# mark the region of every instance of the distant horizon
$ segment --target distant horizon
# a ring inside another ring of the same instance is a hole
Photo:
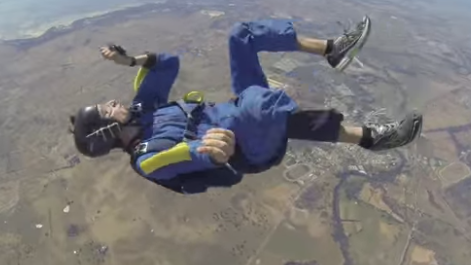
[[[13,0],[4,0],[0,5],[0,42],[9,42],[19,40],[25,40],[39,38],[48,31],[55,28],[66,28],[75,22],[84,19],[98,17],[115,12],[148,4],[156,4],[165,3],[169,0],[111,0],[108,2],[107,0],[99,1],[100,7],[96,6],[97,1],[91,0],[85,0],[81,2],[81,6],[86,6],[82,11],[67,11],[75,7],[67,8],[71,3],[61,6],[57,4],[65,0],[47,0],[41,1],[42,5],[55,6],[57,13],[43,14],[42,16],[46,16],[47,20],[41,21],[41,15],[30,16],[31,12],[42,13],[33,6],[28,6],[29,3],[36,2],[35,0],[18,0],[13,3]],[[471,3],[466,0],[447,0],[445,8],[431,4],[427,7],[432,10],[437,6],[442,12],[446,11],[454,13],[454,15],[468,17],[467,15],[471,13],[464,8],[460,8],[462,5],[471,7]],[[16,14],[17,9],[21,9],[24,14]],[[28,21],[21,19],[26,17],[32,19]],[[18,21],[10,20],[14,17]],[[18,8],[23,4],[24,8]],[[87,6],[86,3],[91,3]],[[60,13],[63,15],[56,15]]]
[[[13,39],[9,40],[0,40],[0,43],[9,46],[13,46],[20,49],[28,49],[57,38],[63,35],[95,25],[105,25],[119,21],[118,23],[126,20],[137,15],[142,15],[155,12],[165,6],[166,2],[152,2],[150,3],[133,6],[108,12],[97,13],[93,16],[84,17],[73,21],[67,26],[52,26],[42,33],[35,37]]]
[[[28,21],[21,18],[25,18],[25,14],[14,14],[19,9],[23,12],[31,12],[34,7],[27,4],[32,0],[18,0],[13,5],[13,1],[8,1],[0,4],[0,18],[0,30],[0,42],[32,39],[40,37],[49,30],[53,28],[67,27],[79,20],[100,16],[134,7],[138,7],[147,4],[153,4],[165,3],[167,0],[127,0],[113,1],[110,3],[106,3],[97,8],[90,7],[83,10],[63,12],[68,9],[65,5],[56,9],[57,13],[45,14],[34,16]],[[43,5],[53,5],[63,1],[61,0],[48,0]],[[11,12],[5,17],[9,10],[8,6],[5,9],[5,5],[9,5]],[[84,0],[87,2],[96,3],[96,1]],[[46,15],[48,20],[43,19]],[[26,7],[20,8],[22,4]],[[13,16],[16,18],[12,20]],[[58,9],[65,9],[63,10],[57,10]],[[57,15],[59,13],[62,15]]]

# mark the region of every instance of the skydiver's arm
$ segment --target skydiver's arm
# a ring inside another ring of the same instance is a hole
[[[134,65],[138,66],[142,66],[147,68],[151,68],[149,66],[149,63],[151,67],[152,66],[155,64],[155,58],[154,58],[153,62],[149,62],[149,58],[150,56],[154,56],[155,57],[155,54],[143,54],[141,55],[130,57],[127,58],[127,65],[132,65],[134,60]]]
[[[114,45],[112,46],[101,47],[100,50],[102,57],[108,60],[114,61],[116,64],[128,66],[143,66],[147,64],[152,66],[152,60],[153,58],[150,58],[149,54],[145,54],[136,56],[128,56],[125,50],[120,46],[116,46]],[[154,54],[154,59],[155,59],[155,55]],[[154,64],[155,60],[153,60]]]
[[[183,142],[166,151],[150,153],[144,155],[138,158],[135,166],[141,174],[147,178],[158,180],[170,179],[176,177],[177,175],[205,170],[219,167],[222,165],[214,163],[210,156],[205,153],[201,153],[197,150],[202,144],[202,140],[195,140],[197,141]]]
[[[162,152],[143,155],[136,162],[136,168],[141,171],[141,174],[149,178],[160,179],[169,179],[181,174],[211,169],[225,165],[229,159],[235,152],[235,144],[236,138],[232,131],[220,128],[214,128],[207,131],[202,140],[195,140],[187,142],[183,142],[168,150]]]
[[[134,90],[136,93],[136,99],[139,99],[144,102],[150,102],[159,104],[163,104],[167,103],[170,91],[174,83],[179,71],[180,62],[178,57],[167,53],[154,54],[153,52],[148,54],[135,57],[136,59],[136,63],[142,63],[142,64],[134,80]]]
[[[137,93],[135,98],[142,102],[148,102],[150,105],[166,103],[172,86],[179,72],[179,57],[164,53],[157,54],[153,53],[148,53],[136,56],[128,56],[123,48],[119,46],[109,46],[100,48],[102,56],[106,59],[114,61],[116,64],[130,66],[141,66],[134,80],[134,91]]]

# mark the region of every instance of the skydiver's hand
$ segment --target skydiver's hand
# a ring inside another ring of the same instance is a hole
[[[226,164],[235,151],[235,143],[236,141],[234,133],[232,131],[220,128],[215,128],[207,131],[203,138],[203,145],[196,150],[200,153],[207,153],[212,159],[215,163],[220,164]]]
[[[126,55],[123,55],[114,50],[110,49],[111,48],[107,46],[105,47],[101,47],[100,50],[101,54],[104,59],[110,60],[115,62],[116,64],[129,66],[131,64],[132,60],[132,58]]]

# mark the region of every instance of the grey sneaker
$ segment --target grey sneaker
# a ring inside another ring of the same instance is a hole
[[[334,40],[332,52],[326,55],[327,62],[334,68],[343,71],[353,60],[357,54],[362,48],[366,42],[369,36],[371,29],[371,21],[368,16],[364,16],[362,21],[357,24],[355,29],[351,30],[345,29],[343,35]]]
[[[410,143],[416,139],[421,133],[423,120],[422,115],[415,111],[413,111],[407,115],[402,121],[398,122],[391,123],[385,124],[369,124],[365,126],[370,128],[372,132],[373,144],[369,149],[375,151],[386,150],[404,146]]]

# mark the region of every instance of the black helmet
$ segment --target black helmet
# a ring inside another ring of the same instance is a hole
[[[120,141],[117,137],[121,127],[119,123],[111,119],[101,117],[97,104],[94,106],[90,106],[79,109],[75,116],[70,116],[70,121],[74,128],[70,130],[74,135],[75,145],[79,152],[86,156],[95,157],[106,155],[114,148],[120,146]]]

